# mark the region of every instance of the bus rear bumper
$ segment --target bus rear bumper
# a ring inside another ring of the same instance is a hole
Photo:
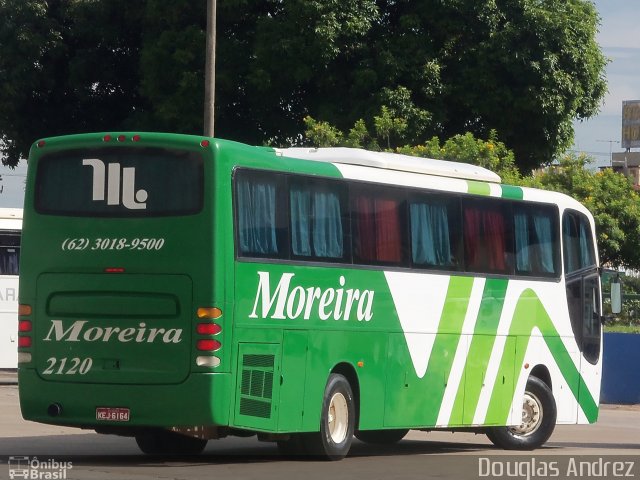
[[[96,429],[154,427],[228,426],[231,396],[231,375],[227,373],[192,373],[184,382],[177,384],[159,385],[94,384],[45,381],[32,369],[20,368],[18,372],[21,411],[24,419],[42,423]],[[119,420],[99,420],[98,411],[118,412]]]

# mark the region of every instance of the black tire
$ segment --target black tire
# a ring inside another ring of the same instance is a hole
[[[302,435],[305,452],[310,455],[321,457],[328,460],[340,460],[348,454],[352,443],[355,426],[355,404],[351,387],[348,381],[342,374],[330,374],[323,397],[320,424],[320,431]]]
[[[551,390],[542,380],[532,376],[528,379],[523,400],[523,423],[517,427],[491,427],[487,429],[486,434],[493,444],[506,450],[532,450],[541,446],[549,439],[555,427],[557,412],[555,400]]]
[[[388,444],[386,445],[397,443],[405,437],[409,431],[409,429],[389,429],[385,430],[373,430],[357,431],[354,436],[363,442],[373,444]]]
[[[135,437],[137,445],[143,453],[150,455],[194,455],[199,454],[203,451],[207,444],[207,440],[183,435],[170,431],[158,429],[154,429],[139,433]]]

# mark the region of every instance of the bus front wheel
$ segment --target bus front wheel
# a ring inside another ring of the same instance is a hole
[[[487,436],[496,446],[510,450],[531,450],[539,447],[549,439],[555,427],[557,413],[555,401],[551,389],[541,380],[533,376],[528,379],[523,399],[522,422],[519,426],[491,427],[486,431]]]
[[[321,414],[320,431],[304,435],[305,450],[310,454],[323,457],[329,460],[339,460],[345,457],[348,453],[352,443],[355,426],[355,404],[352,389],[347,379],[342,374],[330,374],[324,393]]]

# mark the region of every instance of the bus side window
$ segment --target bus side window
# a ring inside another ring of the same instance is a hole
[[[539,276],[558,276],[558,240],[557,213],[551,206],[514,205],[515,262],[516,274]]]
[[[334,182],[315,181],[310,179],[297,179],[291,182],[289,195],[291,240],[291,248],[293,256],[316,260],[344,260],[348,258],[346,245],[345,234],[348,230],[348,216],[346,212],[344,187]]]
[[[400,192],[387,191],[380,189],[353,188],[352,205],[353,250],[355,263],[370,264],[405,265],[407,258],[407,246],[406,223],[404,209],[405,201]]]
[[[236,183],[238,238],[239,255],[244,256],[273,257],[279,258],[288,253],[288,246],[286,240],[286,224],[283,220],[283,205],[287,202],[282,199],[284,190],[282,186],[283,182],[279,176],[261,172],[238,172]]]
[[[496,273],[509,274],[513,272],[510,263],[511,243],[509,233],[510,228],[505,213],[506,204],[486,200],[474,199],[466,199],[463,203],[463,215],[466,271],[482,273]]]
[[[423,196],[417,196],[410,201],[409,210],[412,261],[415,266],[457,270],[459,266],[459,202],[457,198],[448,198],[436,195],[427,195]]]
[[[595,265],[595,258],[594,247],[591,235],[591,228],[586,218],[577,212],[567,211],[563,216],[564,265],[566,274]]]

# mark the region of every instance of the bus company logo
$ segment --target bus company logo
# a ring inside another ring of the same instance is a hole
[[[258,272],[259,282],[256,293],[253,309],[248,318],[294,319],[301,318],[309,320],[313,314],[323,320],[333,319],[349,321],[354,314],[358,321],[370,321],[372,317],[372,312],[375,293],[373,290],[345,289],[345,276],[340,276],[338,282],[340,288],[329,288],[323,289],[313,286],[306,287],[299,285],[291,285],[296,274],[290,273],[282,274],[275,289],[271,288],[270,272]]]
[[[135,167],[122,168],[121,164],[117,163],[109,163],[107,166],[102,160],[93,158],[91,159],[83,159],[82,166],[89,166],[93,168],[92,187],[92,201],[105,201],[105,190],[107,205],[122,205],[128,209],[146,209],[146,201],[148,197],[147,190],[141,189],[136,191],[135,186]]]
[[[85,328],[88,320],[77,320],[65,328],[62,320],[51,320],[51,326],[44,341],[54,341],[77,342],[81,341],[90,342],[107,342],[115,340],[121,343],[154,343],[158,338],[162,343],[169,344],[176,344],[181,342],[183,329],[147,328],[144,322],[139,323],[138,328],[130,327],[125,328],[115,327],[94,327]]]
[[[36,457],[31,458],[27,456],[10,456],[8,460],[9,474],[9,479],[58,480],[62,480],[67,479],[67,471],[73,468],[72,462],[60,462],[53,459],[48,459],[42,462]]]

